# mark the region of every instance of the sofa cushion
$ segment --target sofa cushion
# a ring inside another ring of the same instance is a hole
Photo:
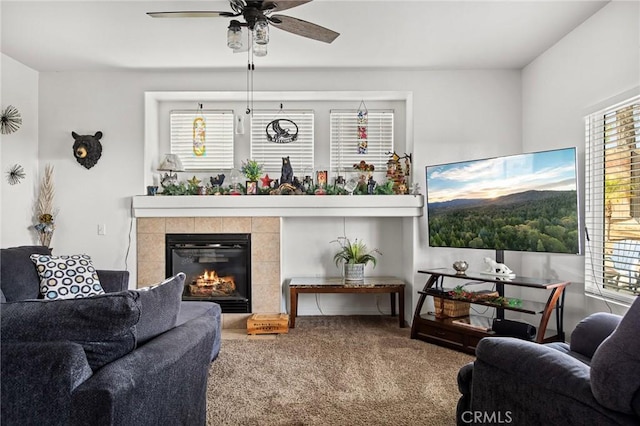
[[[128,292],[114,293],[80,299],[47,301],[43,300],[30,300],[4,303],[0,312],[0,335],[2,342],[35,342],[70,341],[82,345],[90,366],[94,371],[106,364],[132,351],[136,345],[135,326],[139,323],[141,307],[138,292]]]
[[[599,403],[610,409],[628,414],[640,414],[640,400],[633,397],[640,393],[640,341],[637,337],[640,323],[640,298],[636,299],[616,329],[596,350],[591,362],[591,386],[594,396]]]
[[[0,286],[7,301],[16,301],[30,299],[35,299],[40,296],[39,285],[40,280],[36,269],[30,258],[30,254],[50,254],[51,250],[47,247],[41,246],[22,246],[18,247],[0,249]]]
[[[174,327],[179,313],[182,294],[186,277],[184,273],[180,273],[175,276],[171,277],[159,284],[131,291],[139,294],[139,298],[141,305],[141,317],[136,329],[138,343],[141,344]]]
[[[104,294],[99,278],[91,260],[90,256],[84,254],[76,255],[64,255],[60,256],[32,254],[30,257],[33,263],[36,265],[38,274],[40,278],[40,291],[44,298],[49,300],[81,298]]]

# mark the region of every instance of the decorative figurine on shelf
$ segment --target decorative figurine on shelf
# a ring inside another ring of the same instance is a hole
[[[293,183],[292,183],[295,188],[298,189],[302,190],[302,184],[297,176],[294,176],[293,181]]]
[[[292,167],[290,161],[289,156],[285,157],[282,157],[282,164],[280,184],[286,184],[284,183],[292,184],[293,182],[293,176],[294,176]]]
[[[496,261],[488,257],[484,257],[484,261],[487,266],[486,270],[481,273],[486,274],[498,276],[511,278],[515,278],[516,274],[509,268],[505,264],[496,262]]]
[[[268,176],[270,175],[266,174],[264,177],[260,178],[262,185],[263,188],[270,188],[273,181],[273,179]]]
[[[371,173],[375,170],[375,166],[372,164],[368,164],[363,160],[358,163],[354,164],[353,165],[353,169],[363,172]]]
[[[373,178],[371,175],[368,179],[367,184],[367,194],[369,195],[373,195],[377,183]]]
[[[391,156],[387,163],[387,168],[386,177],[390,180],[394,182],[394,192],[397,194],[408,194],[410,184],[409,182],[411,170],[411,163],[412,155],[405,153],[403,157],[401,157],[395,152],[388,152]],[[404,159],[404,168],[400,161]]]
[[[218,186],[222,186],[223,183],[225,179],[225,175],[223,174],[219,174],[215,177],[210,177],[210,180],[211,184],[213,187]]]

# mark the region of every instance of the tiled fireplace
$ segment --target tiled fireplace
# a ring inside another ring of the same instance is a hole
[[[251,313],[273,313],[281,311],[280,268],[280,217],[138,217],[137,222],[137,286],[142,287],[160,282],[166,277],[165,246],[166,234],[251,234]],[[223,328],[245,328],[249,314],[224,313],[223,318]]]

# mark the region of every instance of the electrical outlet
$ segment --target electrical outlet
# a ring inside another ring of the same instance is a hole
[[[106,235],[106,224],[98,224],[98,232],[97,230],[98,235]]]

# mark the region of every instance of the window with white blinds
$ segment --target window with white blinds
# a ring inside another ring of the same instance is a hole
[[[229,169],[233,169],[234,147],[234,114],[232,110],[171,110],[170,115],[170,129],[171,153],[177,154],[180,158],[186,171],[213,171]],[[204,154],[199,156],[194,153],[194,120],[199,117],[203,117],[205,122],[205,129]]]
[[[251,159],[263,165],[263,174],[270,174],[275,178],[279,178],[282,167],[282,158],[288,156],[295,176],[301,176],[304,171],[313,171],[314,167],[314,112],[310,110],[255,110],[251,119]],[[278,143],[267,140],[267,127],[269,123],[277,119],[293,121],[298,127],[298,135],[296,140],[288,143]]]
[[[359,154],[358,149],[360,140],[358,136],[358,110],[330,110],[330,158],[332,170],[351,170],[353,166],[361,161],[374,165],[377,171],[385,170],[388,161],[390,157],[389,153],[394,151],[394,110],[368,110],[367,137],[367,154]]]
[[[585,200],[585,218],[587,230],[585,265],[585,288],[587,292],[606,299],[629,302],[640,293],[640,95],[629,100],[592,114],[586,117]]]

